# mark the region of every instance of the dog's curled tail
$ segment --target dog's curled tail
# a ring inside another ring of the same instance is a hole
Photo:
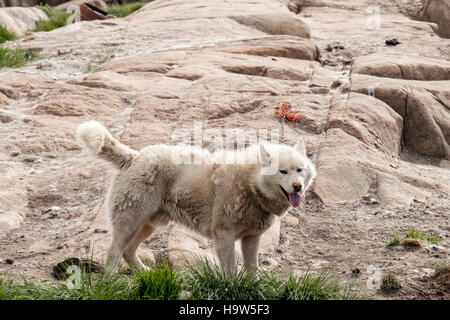
[[[114,138],[103,125],[96,121],[89,121],[80,125],[77,130],[76,135],[77,139],[81,145],[84,145],[88,150],[102,158],[111,162],[118,166],[120,168],[124,168],[128,167],[131,161],[131,160],[139,153],[124,145]]]

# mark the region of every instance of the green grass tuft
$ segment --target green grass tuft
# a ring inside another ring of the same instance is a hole
[[[112,59],[113,55],[114,54],[109,54],[109,55],[102,57],[99,56],[97,59],[91,60],[85,68],[84,67],[83,73],[85,73],[85,74],[93,72],[95,69],[97,67],[102,64],[103,64]]]
[[[4,27],[0,25],[0,44],[1,44],[7,41],[12,41],[17,39],[17,35],[16,37],[15,33],[11,32]]]
[[[255,277],[249,274],[243,269],[239,270],[234,273],[229,273],[222,270],[216,265],[206,260],[199,261],[195,264],[188,265],[184,277],[188,288],[190,289],[193,299],[204,300],[208,300],[212,299],[219,300],[230,300],[239,299],[243,300],[262,299],[267,299],[274,298],[271,294],[271,290],[268,290],[264,285],[262,278]]]
[[[167,262],[165,262],[157,268],[151,269],[147,271],[135,271],[134,276],[137,282],[137,298],[148,300],[174,300],[178,298],[178,296],[182,289],[182,280],[175,270],[171,268]]]
[[[400,235],[396,234],[392,234],[388,243],[388,246],[394,246],[401,245],[403,242],[405,238],[410,238],[414,239],[425,240],[429,242],[434,244],[438,244],[442,239],[440,236],[436,235],[427,234],[414,229],[410,229],[405,232],[405,233]]]
[[[448,262],[443,262],[445,263],[436,264],[431,267],[435,270],[435,275],[443,274],[446,273],[450,273],[450,263]]]
[[[351,296],[350,291],[343,287],[326,272],[315,275],[308,271],[302,276],[298,276],[290,275],[287,279],[271,272],[261,271],[255,276],[249,274],[243,269],[231,274],[223,271],[217,266],[212,264],[207,261],[201,261],[194,265],[189,265],[184,278],[188,289],[191,292],[194,299],[203,300],[213,299],[224,300],[234,300],[238,299],[247,300],[264,300],[268,299],[277,300],[304,300],[349,299]]]
[[[32,49],[15,48],[15,49],[10,48],[6,47],[0,46],[0,68],[15,67],[20,67],[24,65],[28,62],[38,59],[40,56],[36,50]]]
[[[23,283],[17,284],[10,280],[0,280],[0,300],[126,300],[135,298],[136,282],[127,275],[118,273],[113,275],[103,274],[98,275],[96,274],[82,273],[80,287],[72,287],[68,286],[66,281],[47,281],[40,283],[35,283],[24,280]]]
[[[291,276],[285,284],[284,286],[282,295],[279,299],[292,300],[331,300],[347,298],[346,294],[336,280],[335,280],[326,272],[314,276],[309,270],[304,276],[300,277]]]
[[[425,240],[431,243],[437,244],[438,243],[441,241],[441,238],[442,237],[429,234],[423,233],[419,231],[412,229],[408,230],[407,230],[405,234],[405,237],[409,238],[413,238],[423,240]]]
[[[105,11],[117,17],[122,18],[127,16],[138,10],[148,3],[144,2],[133,2],[135,3],[131,3],[122,5],[114,5],[108,6],[108,7]]]
[[[0,300],[7,300],[8,298],[7,294],[7,290],[6,286],[7,286],[6,280],[0,278]]]
[[[396,234],[392,234],[388,243],[388,246],[396,246],[401,244],[403,240],[400,236]]]
[[[43,11],[48,17],[52,14],[55,9],[55,8],[47,4],[39,3],[41,4],[34,6],[37,8]]]
[[[384,274],[382,278],[381,285],[381,290],[386,293],[389,293],[397,291],[402,287],[400,282],[397,278],[392,272],[387,272],[389,273]]]
[[[41,5],[35,6],[43,11],[48,15],[48,20],[43,20],[38,22],[35,27],[32,31],[34,32],[45,31],[50,31],[67,25],[67,21],[71,14],[60,9],[55,8],[48,5]]]

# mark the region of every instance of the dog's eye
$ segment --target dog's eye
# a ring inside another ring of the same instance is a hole
[[[297,171],[298,173],[302,172],[302,169],[298,168]]]
[[[286,174],[289,173],[285,170],[280,170],[280,173],[282,174]]]

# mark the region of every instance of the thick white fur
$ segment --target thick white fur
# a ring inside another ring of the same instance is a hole
[[[313,163],[307,158],[303,140],[294,147],[274,144],[262,144],[236,151],[225,150],[212,153],[204,149],[188,146],[151,145],[137,152],[120,143],[98,122],[91,121],[80,125],[77,131],[77,138],[93,153],[115,164],[120,169],[111,187],[108,197],[108,206],[112,235],[112,239],[107,258],[107,270],[114,272],[122,255],[129,265],[138,268],[146,268],[136,255],[137,246],[155,231],[157,227],[175,221],[215,241],[216,252],[222,267],[226,270],[233,271],[235,267],[234,246],[235,240],[240,239],[245,265],[252,273],[256,270],[258,263],[258,250],[260,237],[272,224],[276,216],[284,215],[290,204],[281,188],[290,193],[294,192],[293,185],[302,186],[301,197],[317,175]],[[244,157],[257,160],[240,164],[227,164],[217,161],[226,158],[235,159]],[[201,164],[189,164],[177,163],[172,160],[185,157],[202,159]],[[275,164],[277,170],[267,171],[268,167]]]
[[[104,126],[99,123],[95,121],[89,121],[80,125],[77,130],[76,135],[78,140],[81,144],[87,146],[88,150],[95,154],[98,154],[103,146],[105,138],[109,133]]]
[[[126,167],[131,159],[137,155],[138,153],[117,141],[107,130],[103,125],[95,121],[89,121],[82,124],[78,127],[76,135],[78,141],[94,154],[99,156],[117,165],[119,168]]]

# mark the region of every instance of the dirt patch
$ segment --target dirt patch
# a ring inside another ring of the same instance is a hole
[[[443,272],[438,272],[434,275],[430,277],[426,277],[422,279],[415,284],[405,290],[405,295],[412,294],[419,299],[448,300],[450,297],[450,272],[447,268],[447,270]]]
[[[60,205],[64,204],[67,200],[64,196],[56,194],[34,194],[30,196],[29,195],[28,206],[31,209],[37,209],[53,205]]]

